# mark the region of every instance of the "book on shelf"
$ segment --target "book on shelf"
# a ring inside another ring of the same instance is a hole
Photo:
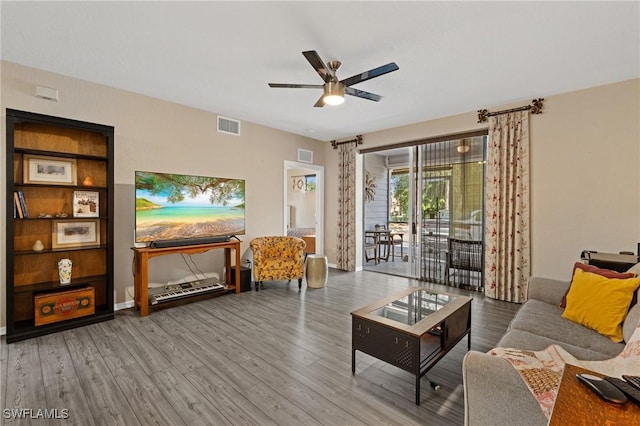
[[[17,215],[18,218],[24,218],[24,216],[19,196],[17,191],[14,191],[14,205]]]
[[[23,216],[24,218],[28,218],[28,215],[25,201],[23,192],[20,190],[16,192],[18,192],[18,196],[20,201],[20,207],[22,208]]]
[[[99,217],[99,192],[95,191],[74,191],[73,202],[73,217]]]

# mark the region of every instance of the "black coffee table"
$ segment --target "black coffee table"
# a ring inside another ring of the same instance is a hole
[[[420,405],[420,379],[464,337],[468,336],[468,350],[471,344],[471,304],[472,298],[468,297],[439,292],[421,287],[413,287],[351,312],[352,318],[352,373],[355,374],[355,357],[356,349],[411,373],[415,375],[416,404]],[[432,388],[438,389],[439,385],[430,381]]]

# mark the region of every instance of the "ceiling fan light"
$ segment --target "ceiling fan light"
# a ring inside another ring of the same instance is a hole
[[[344,96],[345,88],[343,84],[339,82],[329,82],[324,85],[324,93],[323,102],[328,105],[338,105],[344,103]]]
[[[328,105],[339,105],[343,103],[344,103],[344,98],[343,96],[335,95],[325,95],[323,99],[324,103]]]

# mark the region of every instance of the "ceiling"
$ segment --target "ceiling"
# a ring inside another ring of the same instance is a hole
[[[338,139],[421,121],[462,113],[640,77],[640,2],[622,2],[188,2],[1,2],[1,59],[245,120],[320,140]],[[349,96],[344,104],[335,107],[313,108],[321,90],[269,88],[267,82],[317,84],[323,82],[300,52],[315,49],[325,62],[338,59],[343,64],[338,73],[339,80],[393,61],[401,69],[353,87],[382,95],[380,103]]]

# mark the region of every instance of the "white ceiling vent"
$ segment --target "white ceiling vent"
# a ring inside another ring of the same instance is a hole
[[[309,163],[313,163],[313,151],[309,150],[302,149],[298,149],[297,151],[298,155],[298,161],[300,162]]]
[[[241,121],[221,116],[217,116],[217,128],[219,132],[239,136],[240,134]]]

